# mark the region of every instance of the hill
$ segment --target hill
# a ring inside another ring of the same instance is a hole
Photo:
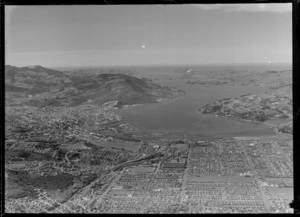
[[[207,84],[214,85],[229,85],[252,86],[258,86],[266,88],[266,92],[259,96],[251,94],[252,95],[243,95],[239,97],[219,100],[204,106],[198,110],[202,113],[213,114],[245,121],[264,122],[271,120],[278,120],[279,123],[276,127],[279,132],[292,134],[292,120],[291,122],[292,114],[292,70],[270,71],[257,72],[245,71],[236,71],[224,70],[224,72],[212,72],[200,74],[198,77],[202,76],[202,80],[192,82],[191,80],[186,82],[190,84],[207,85]]]
[[[49,106],[75,106],[83,104],[90,104],[99,105],[111,101],[119,101],[124,105],[151,103],[155,103],[158,99],[173,98],[184,94],[183,92],[172,88],[164,87],[158,85],[147,79],[141,79],[128,75],[118,73],[114,74],[110,73],[104,73],[100,74],[92,73],[72,73],[59,71],[46,68],[41,66],[23,67],[18,67],[7,65],[5,67],[5,85],[7,102],[11,104],[23,104],[42,107]]]
[[[217,115],[243,120],[262,122],[273,119],[286,119],[291,117],[292,113],[291,106],[291,102],[289,98],[285,97],[279,97],[275,95],[272,97],[269,95],[260,97],[255,95],[249,94],[250,95],[245,95],[235,98],[224,99],[216,101],[203,107],[198,110],[204,113],[213,113]]]

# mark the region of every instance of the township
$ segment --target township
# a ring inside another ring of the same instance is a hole
[[[82,213],[286,213],[290,213],[294,211],[288,207],[293,198],[293,180],[292,139],[285,136],[277,135],[276,136],[252,137],[239,137],[206,141],[175,141],[168,143],[149,143],[146,147],[147,151],[156,154],[165,150],[171,151],[170,155],[158,155],[151,159],[144,157],[118,167],[108,169],[102,168],[102,175],[64,201],[59,199],[59,193],[52,195],[42,189],[35,189],[39,192],[37,199],[31,199],[27,197],[11,200],[6,200],[6,209],[10,212]],[[29,170],[35,170],[35,165],[31,167],[25,167]],[[94,171],[100,167],[89,168]]]

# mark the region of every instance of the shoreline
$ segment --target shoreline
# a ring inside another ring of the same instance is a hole
[[[233,120],[243,122],[245,122],[257,124],[261,124],[269,127],[277,134],[286,134],[291,135],[287,133],[282,133],[278,131],[277,126],[278,125],[269,124],[271,123],[260,122],[252,120],[241,119],[232,117],[229,117],[221,115],[217,115],[214,113],[205,114],[200,111],[199,112],[203,115],[212,115],[210,116],[214,115],[215,117],[224,118],[229,120]]]
[[[177,100],[177,97],[173,98],[161,98],[156,100],[156,102],[152,103],[143,103],[139,104],[125,105],[120,108],[121,110],[124,109],[129,109],[137,106],[141,106],[149,104],[155,104],[167,101]]]

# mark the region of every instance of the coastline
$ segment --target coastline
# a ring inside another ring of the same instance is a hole
[[[277,134],[281,134],[277,129],[276,127],[278,126],[274,125],[268,123],[255,121],[256,120],[250,120],[242,119],[231,117],[224,116],[222,115],[218,115],[214,113],[205,114],[200,111],[199,112],[203,115],[214,115],[215,117],[224,118],[230,120],[234,120],[242,122],[247,122],[257,124],[261,124],[269,127]]]

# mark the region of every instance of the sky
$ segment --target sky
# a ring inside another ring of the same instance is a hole
[[[197,5],[109,5],[53,6],[5,6],[5,58],[6,64],[18,66],[37,65],[48,67],[59,67],[80,66],[84,67],[107,66],[133,66],[227,64],[260,63],[272,64],[292,62],[292,6],[290,2],[283,4],[231,4],[223,5],[219,4]]]

